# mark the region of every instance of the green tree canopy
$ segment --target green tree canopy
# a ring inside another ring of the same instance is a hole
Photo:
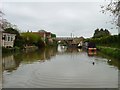
[[[38,35],[36,35],[30,32],[25,32],[27,33],[22,33],[21,36],[30,44],[38,43],[37,42],[38,40],[42,38]]]
[[[56,38],[56,34],[51,34],[52,39],[53,38]]]
[[[34,45],[39,47],[40,48],[45,46],[44,43],[41,38],[40,35],[35,34],[31,32],[24,32],[26,33],[21,33],[21,35],[25,41],[25,44],[30,45]]]
[[[110,32],[106,29],[104,31],[102,27],[99,31],[99,29],[96,29],[94,33],[93,38],[98,38],[106,36],[110,36]]]

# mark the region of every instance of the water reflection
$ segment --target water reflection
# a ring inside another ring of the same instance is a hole
[[[95,56],[97,53],[97,51],[88,51],[88,56]]]
[[[56,56],[56,54],[65,54],[72,53],[70,54],[74,53],[73,54],[85,52],[81,49],[73,48],[68,48],[65,46],[60,46],[59,44],[58,48],[51,48],[43,49],[45,48],[38,50],[37,50],[33,52],[25,52],[17,54],[7,55],[8,56],[3,56],[2,60],[3,62],[3,70],[5,70],[9,72],[13,72],[12,71],[17,69],[19,67],[20,63],[27,64],[29,64],[35,62],[45,62],[46,60],[50,60],[51,58]],[[110,66],[111,65],[118,67],[118,69],[120,69],[120,65],[119,61],[115,60],[109,60],[109,58],[107,62]],[[88,56],[94,56],[96,55],[96,51],[94,52],[88,52]],[[97,56],[101,56],[102,55],[98,53]],[[95,65],[95,63],[93,60],[92,64]],[[102,56],[102,57],[106,58],[103,56]]]
[[[62,53],[66,51],[67,50],[67,46],[58,45],[58,50],[57,48],[58,52]]]
[[[67,53],[78,53],[84,51],[82,49],[76,48],[68,48],[67,46],[63,46],[59,45],[58,48],[58,53],[64,54]]]
[[[42,48],[44,49],[40,49],[38,50],[33,52],[29,52],[22,54],[21,58],[22,56],[22,62],[27,63],[32,63],[36,61],[43,62],[46,60],[50,60],[53,56],[55,56],[57,51],[56,48],[45,48],[47,49]],[[19,55],[18,56],[19,58]]]
[[[116,76],[118,75],[117,70],[118,65],[115,64],[117,63],[116,61],[111,59],[111,60],[104,57],[98,55],[90,57],[87,53],[81,49],[73,48],[68,48],[64,46],[58,46],[58,48],[51,48],[41,49],[36,51],[30,52],[26,52],[15,54],[5,56],[4,55],[2,59],[3,61],[3,70],[4,68],[3,76],[4,84],[3,82],[3,87],[10,88],[10,87],[15,88],[25,88],[52,88],[72,88],[76,87],[81,88],[92,88],[94,87],[99,88],[104,87],[104,88],[108,87],[110,88],[117,87],[118,83],[117,82],[118,78]],[[114,66],[117,68],[112,68],[109,66]],[[10,73],[9,75],[7,74],[9,72]]]
[[[49,60],[56,55],[57,51],[57,49],[55,48],[50,48],[44,49],[45,48],[31,52],[25,52],[16,54],[8,55],[5,56],[5,54],[2,58],[3,68],[3,70],[5,70],[9,72],[13,72],[11,71],[15,70],[19,67],[20,63],[27,64],[28,64],[39,61],[40,62],[44,62],[45,60]]]
[[[7,56],[2,58],[3,66],[3,70],[8,70],[6,71],[10,72],[14,70],[16,70],[20,63],[20,61],[19,60],[15,60],[15,59],[14,55],[9,55],[11,56]]]

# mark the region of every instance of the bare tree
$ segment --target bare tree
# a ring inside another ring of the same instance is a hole
[[[109,4],[106,6],[101,6],[101,8],[103,8],[102,12],[104,13],[108,12],[112,12],[111,13],[113,16],[114,17],[113,20],[112,24],[115,23],[118,27],[118,34],[120,34],[120,0],[110,0]]]
[[[2,23],[3,17],[1,17],[5,14],[1,11],[0,12],[0,28],[2,28]]]
[[[9,22],[8,21],[8,20],[3,18],[3,15],[5,15],[1,10],[0,12],[0,26],[2,29],[11,28],[18,30],[17,25],[12,24]]]

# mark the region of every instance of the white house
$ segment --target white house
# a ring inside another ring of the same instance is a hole
[[[3,32],[2,35],[2,46],[6,48],[9,48],[14,46],[14,42],[16,34],[6,33],[8,32]]]

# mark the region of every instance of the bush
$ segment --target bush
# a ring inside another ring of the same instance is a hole
[[[99,38],[95,38],[87,39],[86,41],[92,42],[96,43],[96,45],[104,46],[113,47],[120,48],[120,35],[114,35],[112,36],[108,36]]]

